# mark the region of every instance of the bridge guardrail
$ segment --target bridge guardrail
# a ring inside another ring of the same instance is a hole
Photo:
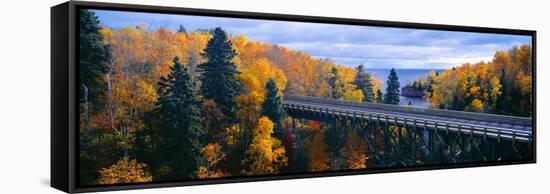
[[[387,104],[363,102],[349,101],[344,100],[326,99],[317,97],[301,96],[284,96],[284,99],[300,101],[312,102],[328,104],[351,106],[368,108],[380,110],[391,111],[395,111],[399,112],[408,113],[422,114],[434,116],[442,116],[451,118],[471,120],[490,123],[498,123],[523,126],[532,127],[533,122],[532,118],[521,117],[500,115],[482,113],[478,113],[462,111],[443,110],[439,109],[423,108],[408,106],[393,105]]]

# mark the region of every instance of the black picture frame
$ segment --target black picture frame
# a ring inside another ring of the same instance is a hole
[[[140,5],[104,3],[98,2],[70,1],[51,8],[51,186],[67,193],[136,189],[182,186],[212,184],[289,179],[350,175],[370,174],[396,172],[445,169],[520,164],[536,163],[536,77],[536,31],[528,30],[494,28],[463,26],[400,22],[309,16],[217,10]],[[78,177],[79,136],[78,129],[78,86],[79,81],[78,72],[78,30],[78,9],[106,9],[110,10],[191,15],[272,20],[305,22],[354,25],[436,30],[523,35],[532,36],[533,88],[533,117],[532,121],[533,159],[512,161],[454,164],[376,169],[362,170],[349,170],[302,174],[287,174],[262,176],[233,177],[220,179],[198,180],[181,182],[147,183],[116,185],[99,185],[91,187],[78,187]]]

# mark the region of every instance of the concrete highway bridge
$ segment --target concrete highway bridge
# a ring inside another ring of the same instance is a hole
[[[346,136],[348,129],[359,128],[362,136],[366,139],[371,159],[376,164],[383,166],[422,164],[513,160],[533,157],[533,119],[529,118],[459,111],[419,108],[410,106],[390,105],[386,104],[358,102],[301,96],[285,96],[283,106],[287,114],[294,119],[306,119],[315,120],[327,123],[331,126],[332,141],[335,146],[347,143],[340,136]],[[401,130],[394,128],[399,126]]]

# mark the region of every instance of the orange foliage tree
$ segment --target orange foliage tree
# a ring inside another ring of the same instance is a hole
[[[100,177],[98,181],[99,184],[107,184],[128,183],[133,183],[148,182],[152,181],[152,177],[148,171],[145,164],[137,162],[136,160],[131,160],[127,157],[125,157],[119,161],[108,168],[104,168],[100,170]]]

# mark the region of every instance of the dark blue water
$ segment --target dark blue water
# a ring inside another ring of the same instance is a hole
[[[435,70],[440,73],[444,71],[440,69],[395,69],[400,83],[400,87],[404,87],[407,83],[412,82],[422,76],[427,77],[427,76],[431,70]],[[384,81],[383,82],[382,92],[385,93],[387,77],[389,76],[391,69],[366,69],[373,76],[380,80]],[[413,106],[423,108],[427,108],[431,105],[427,101],[421,98],[412,98],[401,96],[400,99],[400,105],[407,105],[410,101]]]

